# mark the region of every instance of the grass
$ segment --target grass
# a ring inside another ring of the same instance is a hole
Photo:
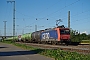
[[[56,60],[90,60],[90,55],[87,55],[79,54],[75,52],[69,52],[68,50],[68,52],[60,50],[60,49],[55,50],[53,49],[54,50],[48,49],[43,49],[35,48],[30,46],[24,45],[26,44],[21,44],[12,42],[9,40],[5,41],[2,41],[5,43],[12,44],[19,47],[29,50],[33,50],[34,51],[38,54],[44,55],[55,59]]]
[[[90,44],[90,40],[82,40],[81,43],[83,43]]]

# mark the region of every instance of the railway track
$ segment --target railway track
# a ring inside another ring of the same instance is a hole
[[[25,44],[29,46],[31,46],[42,49],[58,49],[67,51],[76,52],[83,54],[90,54],[90,45],[84,45],[72,46],[71,45],[67,46],[54,45],[50,45],[42,44],[37,44],[33,43],[35,44],[31,43],[26,43],[16,42],[20,44]]]

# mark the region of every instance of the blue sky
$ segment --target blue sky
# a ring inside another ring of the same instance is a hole
[[[18,35],[23,33],[27,33],[35,31],[35,25],[37,25],[37,30],[39,30],[52,27],[57,26],[55,25],[56,23],[55,21],[59,19],[63,20],[61,21],[59,25],[65,25],[67,28],[68,24],[68,11],[70,11],[70,18],[71,22],[70,24],[72,29],[77,30],[81,32],[86,32],[90,34],[90,26],[89,28],[90,24],[90,0],[15,0],[16,4],[15,18],[16,18],[15,20],[16,32]],[[8,0],[4,0],[0,0],[0,35],[4,35],[4,22],[2,21],[7,21],[6,25],[7,31],[6,29],[7,34],[5,35],[12,35],[13,23],[13,3],[7,3]],[[36,19],[37,17],[37,21]],[[10,1],[12,0],[9,0]]]

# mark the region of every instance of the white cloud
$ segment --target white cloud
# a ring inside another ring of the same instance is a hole
[[[86,31],[82,32],[81,31],[81,35],[83,33],[86,33],[88,36],[88,32]]]

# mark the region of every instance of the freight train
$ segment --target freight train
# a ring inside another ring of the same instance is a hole
[[[65,28],[63,24],[62,26],[59,26],[55,28],[51,28],[47,29],[34,32],[26,34],[20,35],[17,37],[15,37],[15,40],[18,41],[27,42],[40,43],[44,43],[57,44],[62,44],[63,43],[68,44],[70,41],[70,29],[69,28]]]

